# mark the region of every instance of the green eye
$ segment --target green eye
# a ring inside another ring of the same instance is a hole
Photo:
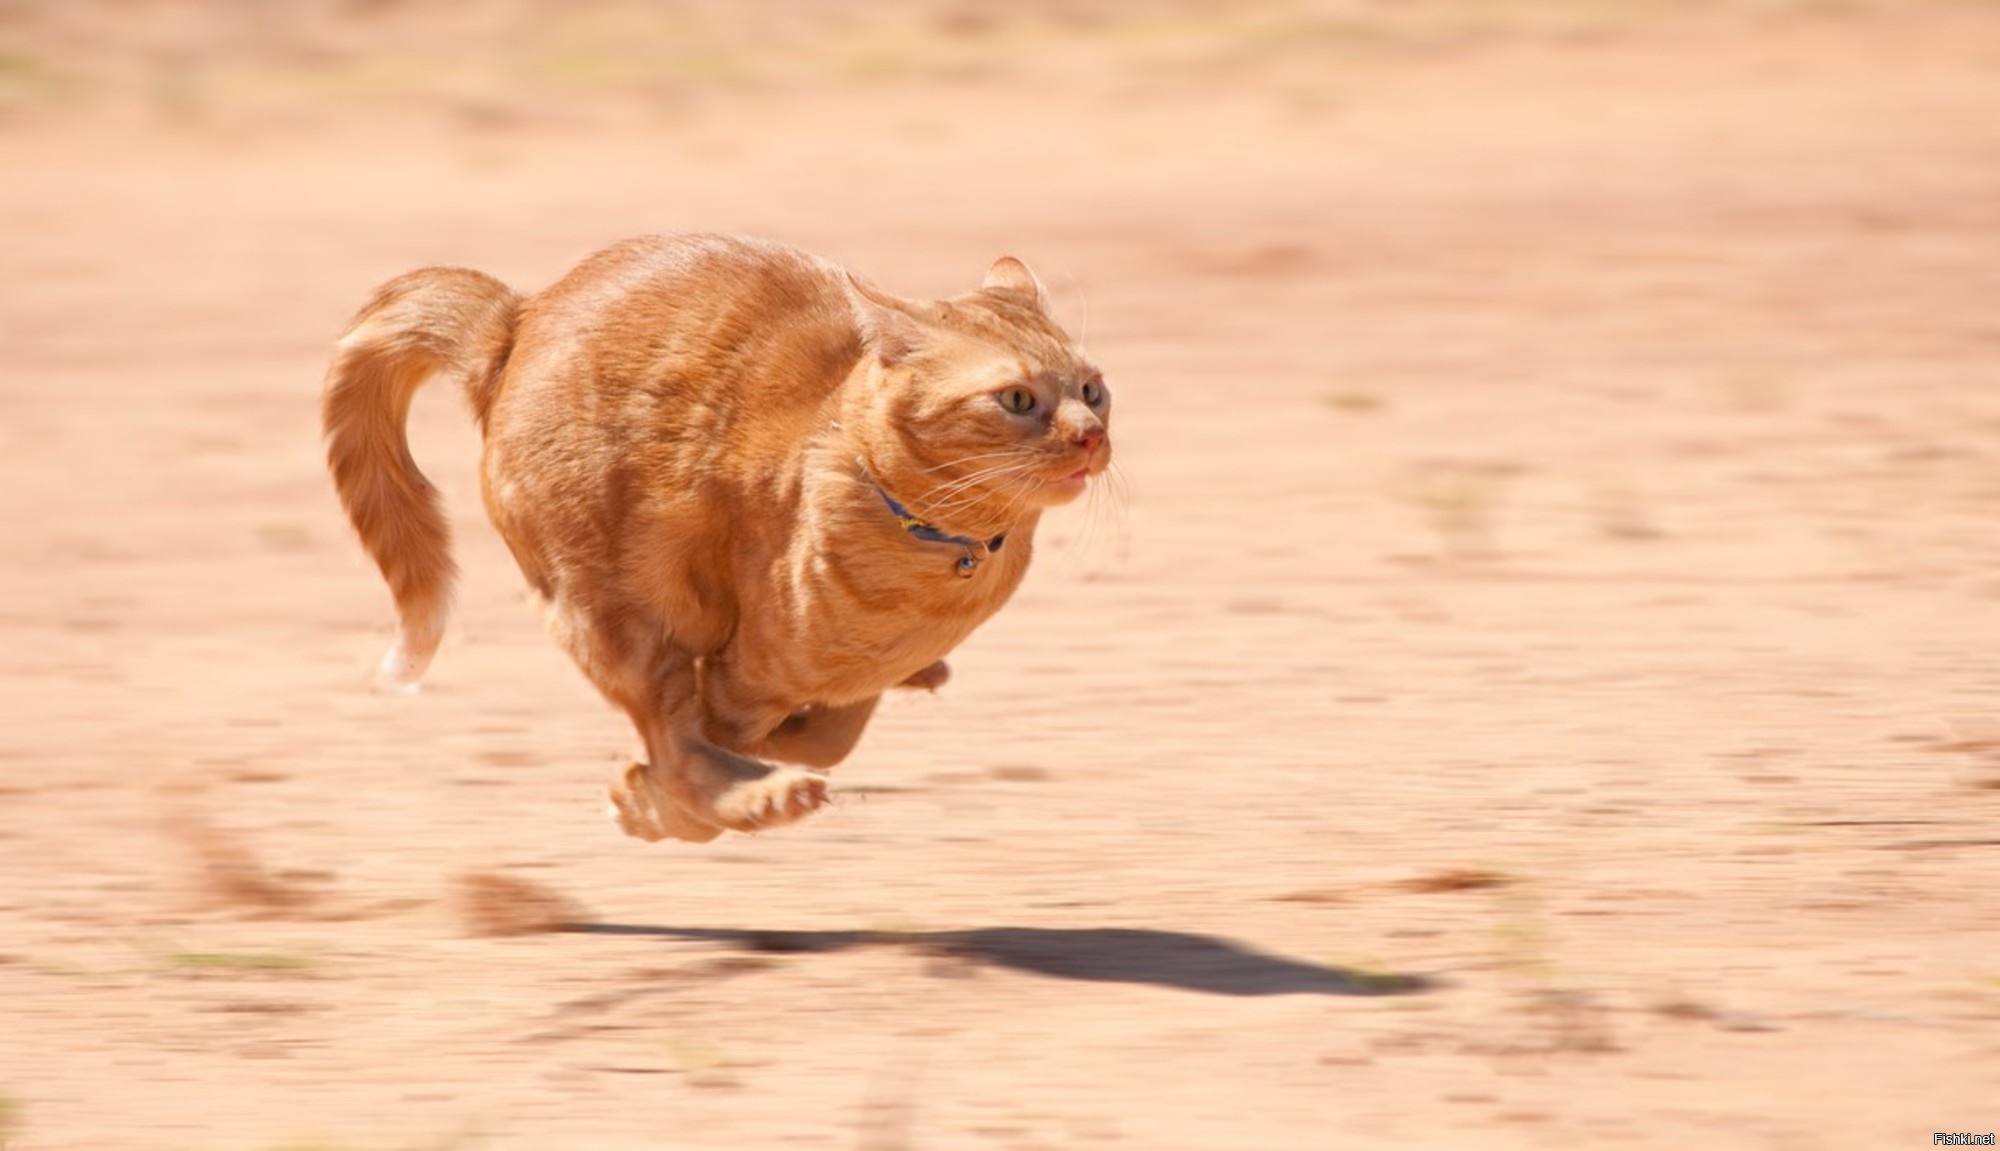
[[[1035,396],[1028,389],[1015,387],[998,392],[998,399],[1003,408],[1014,414],[1024,414],[1032,410],[1036,404]]]
[[[1081,391],[1082,398],[1087,405],[1094,408],[1100,405],[1105,400],[1105,389],[1102,381],[1093,379],[1083,384]]]

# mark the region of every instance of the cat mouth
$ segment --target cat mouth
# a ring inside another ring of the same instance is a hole
[[[1093,454],[1088,454],[1080,458],[1073,455],[1067,459],[1050,461],[1046,469],[1030,482],[1051,505],[1067,503],[1081,495],[1089,483],[1103,468],[1103,459]]]
[[[1046,488],[1051,490],[1061,499],[1071,498],[1082,491],[1090,478],[1090,468],[1086,466],[1054,478],[1044,481]]]

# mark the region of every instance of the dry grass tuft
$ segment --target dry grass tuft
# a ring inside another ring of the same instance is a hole
[[[1507,886],[1514,882],[1513,878],[1498,872],[1482,869],[1451,869],[1396,882],[1396,890],[1422,894],[1432,894],[1495,889]]]
[[[487,872],[461,874],[455,882],[453,908],[467,934],[494,937],[559,932],[591,921],[589,913],[571,898],[551,888],[519,878]]]
[[[205,897],[216,906],[241,910],[253,918],[280,918],[301,916],[320,910],[325,893],[268,867],[239,834],[221,829],[194,815],[184,814],[169,819],[166,830],[192,854],[197,870],[196,882]]]
[[[1337,904],[1349,902],[1353,893],[1343,889],[1327,887],[1302,889],[1271,897],[1274,901],[1316,904]]]

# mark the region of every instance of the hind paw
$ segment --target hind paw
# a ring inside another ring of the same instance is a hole
[[[649,842],[672,839],[695,843],[707,842],[718,837],[724,829],[691,814],[677,797],[667,792],[648,775],[645,765],[635,764],[628,768],[623,779],[611,788],[609,815],[625,834]]]

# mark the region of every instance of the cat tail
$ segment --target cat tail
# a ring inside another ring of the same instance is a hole
[[[363,545],[382,572],[394,596],[399,622],[397,637],[380,664],[382,688],[414,693],[442,637],[455,570],[450,554],[449,528],[438,492],[416,467],[404,429],[414,391],[434,376],[447,375],[463,384],[482,430],[512,345],[522,298],[501,282],[478,272],[456,268],[426,268],[392,279],[356,314],[340,338],[325,381],[321,415],[329,465],[339,498]]]

